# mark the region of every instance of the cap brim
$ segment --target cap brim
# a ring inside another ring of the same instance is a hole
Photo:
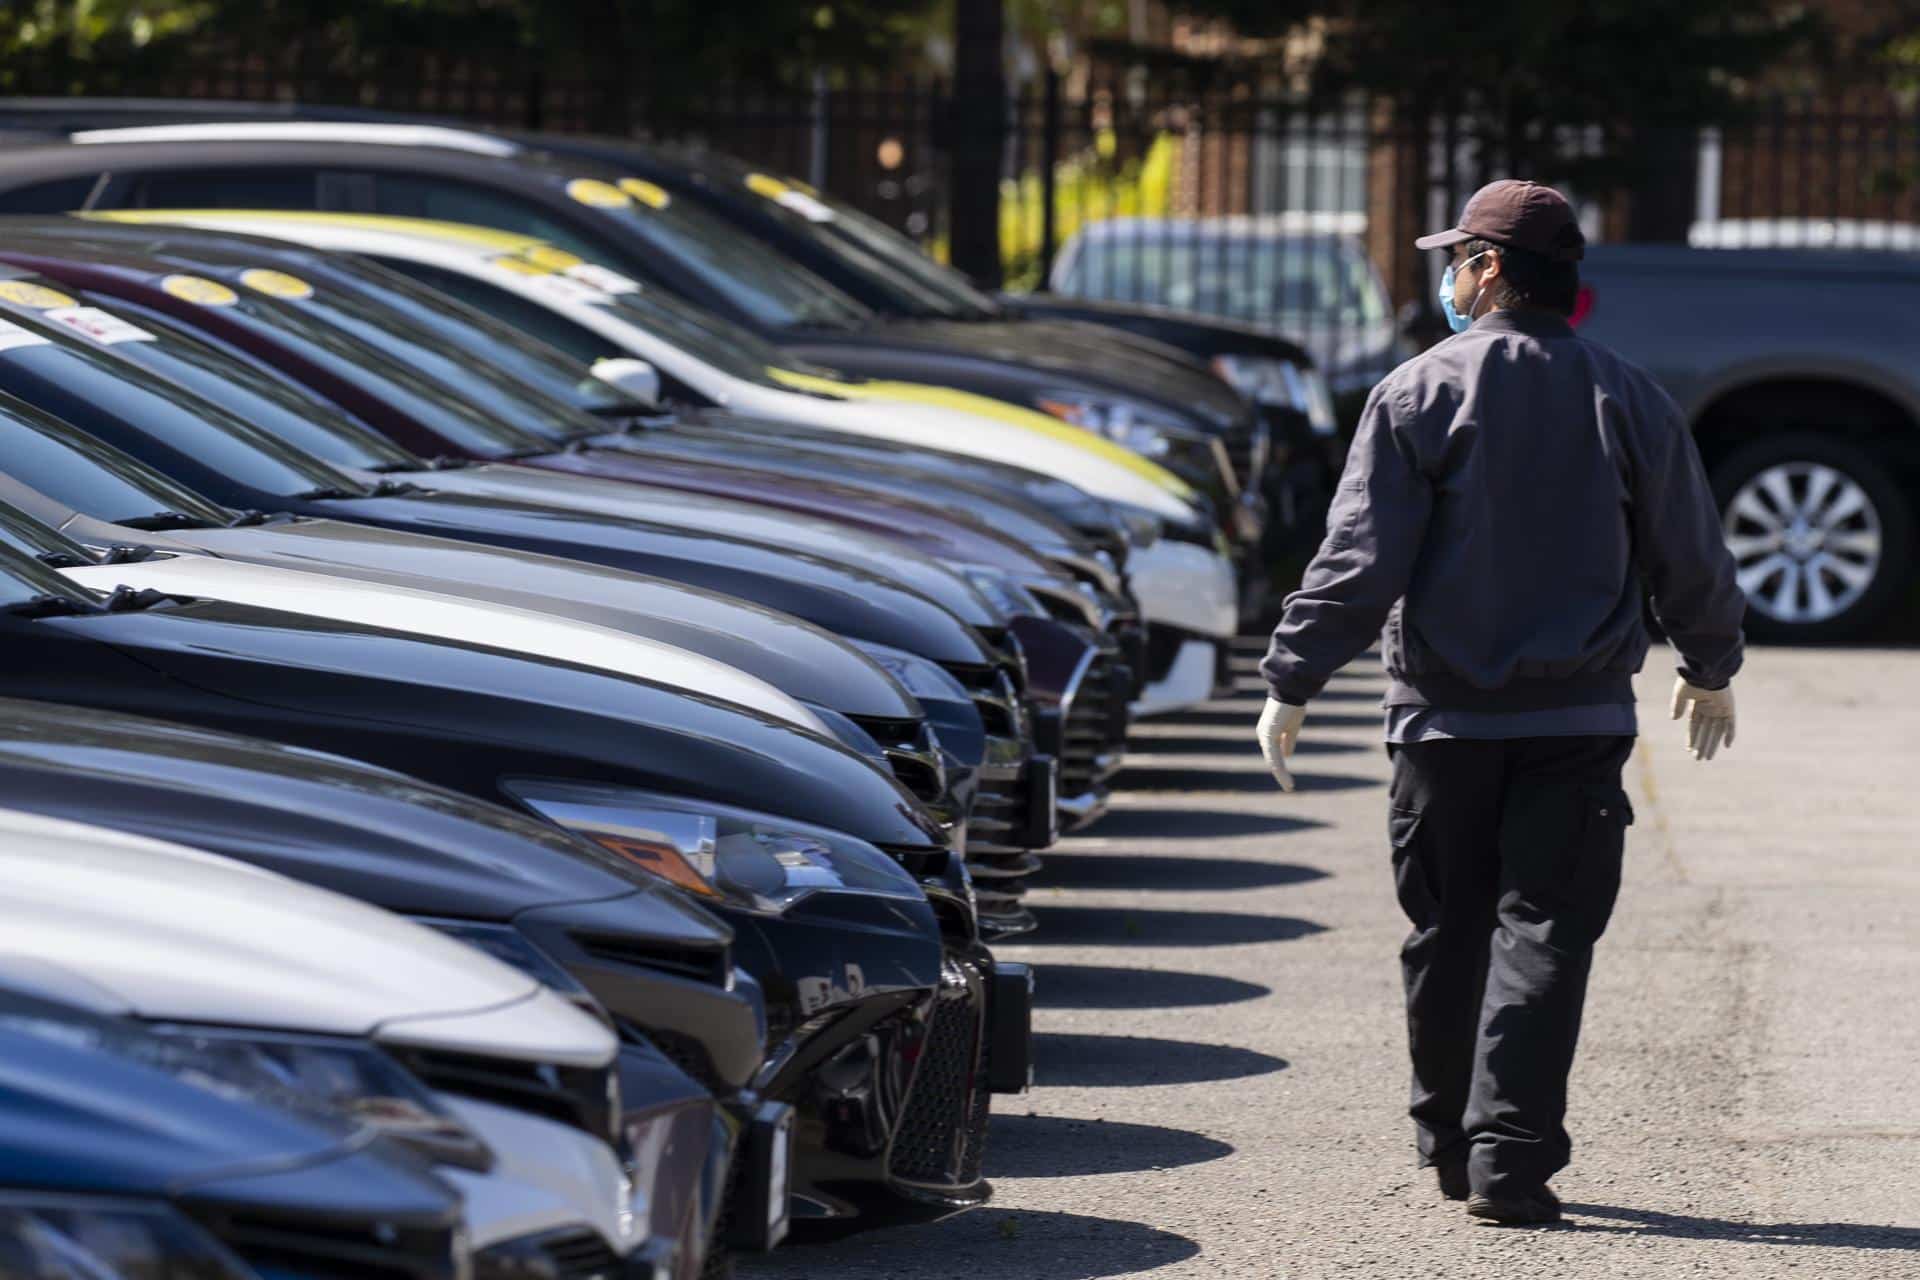
[[[1444,248],[1467,241],[1474,238],[1473,234],[1458,228],[1454,228],[1421,237],[1414,242],[1417,249],[1426,250]]]

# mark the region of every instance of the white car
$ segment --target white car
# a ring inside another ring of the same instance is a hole
[[[150,221],[269,236],[314,248],[360,253],[442,285],[451,277],[487,292],[463,297],[512,321],[528,305],[588,332],[625,357],[601,363],[603,375],[623,384],[669,376],[707,400],[742,415],[1008,464],[1053,476],[1148,519],[1192,525],[1191,492],[1171,473],[1110,442],[1027,409],[967,393],[903,383],[847,382],[781,368],[778,350],[749,335],[729,330],[719,342],[698,312],[645,290],[638,283],[530,237],[461,225],[389,217],[303,212],[141,211],[101,215],[122,221]],[[1232,565],[1220,547],[1162,537],[1131,553],[1128,576],[1146,621],[1175,633],[1180,645],[1168,674],[1148,690],[1135,710],[1143,715],[1189,705],[1212,695],[1220,651],[1237,629],[1237,590]],[[480,486],[485,477],[453,473],[435,480],[453,487]],[[559,491],[540,500],[562,501]]]
[[[56,819],[0,810],[0,987],[140,1021],[205,1049],[252,1063],[309,1105],[341,1111],[423,1152],[464,1196],[473,1247],[484,1249],[557,1230],[591,1231],[616,1256],[635,1256],[648,1217],[610,1140],[620,1120],[614,1037],[601,1023],[532,977],[420,924],[253,867],[180,846]],[[597,1131],[480,1098],[459,1082],[492,1077],[551,1088],[555,1108],[594,1118]]]

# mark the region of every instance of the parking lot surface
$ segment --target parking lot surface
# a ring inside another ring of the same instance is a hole
[[[1404,929],[1387,875],[1378,668],[1367,659],[1342,675],[1312,707],[1296,764],[1299,792],[1277,792],[1251,739],[1261,695],[1247,646],[1239,696],[1139,727],[1114,813],[1051,853],[1037,903],[1044,930],[1005,954],[1039,965],[1036,1090],[997,1101],[988,1165],[998,1191],[992,1206],[939,1224],[796,1248],[742,1267],[744,1277],[987,1277],[1010,1280],[1146,1275],[1173,1277],[1912,1277],[1920,1274],[1920,846],[1916,842],[1920,652],[1757,650],[1739,682],[1738,743],[1709,766],[1689,761],[1664,711],[1669,665],[1657,650],[1642,681],[1642,740],[1627,775],[1637,812],[1621,904],[1599,953],[1573,1092],[1574,1165],[1556,1181],[1570,1218],[1562,1228],[1519,1230],[1474,1224],[1412,1165],[1396,950]]]

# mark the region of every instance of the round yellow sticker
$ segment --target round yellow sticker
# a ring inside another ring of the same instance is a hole
[[[272,269],[255,268],[244,271],[240,277],[241,283],[260,293],[275,297],[293,299],[303,299],[311,297],[314,291],[312,286],[301,278]]]
[[[213,280],[191,275],[177,274],[164,277],[160,287],[170,296],[201,305],[217,307],[234,305],[239,299],[238,294],[226,285]]]
[[[619,184],[621,190],[640,202],[654,209],[665,209],[671,201],[669,193],[657,184],[635,177],[622,178]]]
[[[769,175],[755,172],[748,175],[745,179],[745,185],[755,193],[769,199],[777,200],[789,191],[788,184]]]
[[[628,195],[615,185],[601,180],[580,178],[567,183],[566,193],[577,202],[596,208],[618,208],[630,206],[631,201]]]
[[[22,306],[40,310],[45,310],[77,305],[75,299],[57,290],[25,281],[0,281],[0,299]]]
[[[537,245],[525,250],[521,256],[527,261],[550,271],[563,272],[583,264],[583,260],[574,254],[550,245]]]

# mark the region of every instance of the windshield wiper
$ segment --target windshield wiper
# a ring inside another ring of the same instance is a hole
[[[117,522],[128,527],[144,531],[160,531],[174,529],[201,529],[213,527],[212,521],[179,512],[163,510],[148,516],[127,519]]]
[[[302,501],[343,500],[370,496],[366,493],[335,486],[320,486],[315,488],[292,495],[293,499]]]
[[[389,479],[379,479],[373,487],[371,496],[378,497],[399,496],[423,491],[421,486],[405,481]]]
[[[276,517],[255,509],[247,509],[236,512],[233,517],[225,522],[224,527],[230,529],[263,525]]]
[[[42,592],[26,599],[8,603],[5,607],[5,612],[11,615],[33,619],[95,613],[100,611],[99,607],[90,601]]]

